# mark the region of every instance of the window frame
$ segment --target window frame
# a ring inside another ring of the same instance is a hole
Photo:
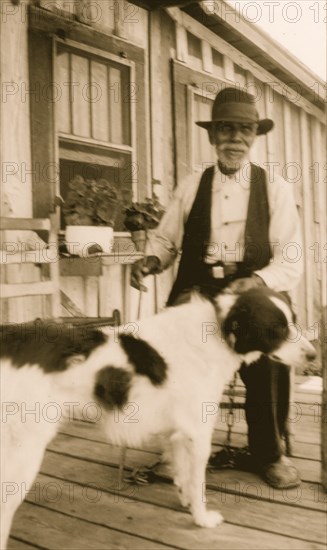
[[[206,167],[216,162],[216,154],[213,154],[213,158],[206,163],[205,161],[201,163],[196,163],[196,148],[195,131],[203,131],[203,136],[206,130],[199,127],[195,128],[196,117],[195,116],[195,95],[203,99],[205,95],[196,87],[192,86],[188,86],[188,92],[187,90],[189,109],[189,127],[191,128],[190,137],[191,165],[193,174],[202,174],[204,164],[206,164]],[[214,148],[209,142],[209,138],[210,137],[206,136],[208,147]],[[208,120],[210,120],[211,114],[211,108],[210,113]],[[213,99],[211,100],[213,105]]]
[[[57,37],[55,39],[55,56],[57,56],[58,46],[61,46],[70,53],[79,54],[79,52],[85,52],[90,59],[93,60],[102,59],[123,66],[128,67],[130,71],[130,83],[135,83],[135,63],[131,61],[110,53],[108,52],[104,52],[98,48],[84,45],[72,40],[63,40]],[[98,140],[94,138],[86,138],[72,134],[64,133],[62,136],[58,130],[57,132],[59,139],[77,141],[81,141],[95,145],[101,145],[109,148],[130,151],[132,154],[136,144],[136,136],[135,127],[136,123],[135,114],[135,102],[131,100],[130,108],[131,145],[117,144],[108,141],[108,143],[102,140]],[[56,64],[54,64],[54,82],[58,83]],[[135,159],[136,161],[136,156],[134,153]]]
[[[173,64],[174,111],[175,142],[176,150],[176,181],[179,183],[192,174],[198,173],[204,168],[194,164],[194,113],[193,94],[204,95],[204,85],[211,87],[215,90],[214,97],[220,86],[233,83],[224,78],[218,78],[213,75],[198,71],[174,59]]]
[[[54,102],[54,110],[53,114],[54,122],[54,131],[56,143],[56,156],[59,168],[61,160],[82,161],[83,152],[78,151],[78,146],[94,148],[99,149],[97,154],[99,165],[115,166],[115,161],[113,156],[112,163],[108,162],[111,157],[111,153],[121,154],[130,156],[130,166],[132,199],[136,200],[138,190],[137,187],[137,182],[133,176],[133,167],[137,165],[136,138],[136,124],[135,101],[130,101],[129,106],[130,145],[113,143],[90,137],[78,136],[74,134],[62,132],[58,131],[58,102]],[[79,43],[73,40],[63,40],[55,36],[53,46],[54,61],[53,66],[53,80],[55,84],[59,83],[57,59],[58,59],[58,49],[61,48],[70,54],[83,55],[81,54],[86,53],[85,59],[94,60],[112,61],[117,65],[123,66],[129,68],[129,84],[135,83],[135,62],[122,58],[109,52],[104,52],[98,48]],[[62,192],[59,179],[56,186],[56,194],[60,196]],[[76,151],[68,147],[64,145],[76,146]],[[103,160],[101,163],[101,156],[103,156]]]
[[[136,98],[131,104],[131,163],[136,163],[131,168],[133,196],[134,200],[143,200],[149,194],[151,178],[150,163],[150,144],[149,113],[146,101],[146,58],[144,49],[115,35],[109,34],[54,13],[30,5],[28,12],[29,40],[29,83],[31,90],[29,97],[30,102],[33,200],[34,215],[40,217],[47,216],[52,209],[55,198],[59,190],[59,144],[55,106],[55,90],[51,88],[51,83],[56,82],[55,61],[58,44],[72,44],[76,50],[92,52],[98,57],[129,66],[131,71],[130,82],[135,82]],[[124,148],[112,146],[112,150],[121,150]],[[82,143],[84,139],[78,139]],[[105,144],[101,141],[101,147]]]

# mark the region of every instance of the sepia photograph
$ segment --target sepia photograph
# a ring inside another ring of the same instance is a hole
[[[327,550],[327,81],[327,1],[315,0],[0,0],[0,164],[1,168],[0,259],[1,266],[0,415],[0,550]]]

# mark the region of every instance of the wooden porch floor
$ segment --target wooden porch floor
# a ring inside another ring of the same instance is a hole
[[[57,550],[115,549],[148,550],[171,548],[194,550],[243,550],[326,549],[327,529],[326,496],[320,484],[320,407],[321,393],[309,377],[297,377],[295,399],[290,414],[295,433],[294,455],[293,462],[300,470],[303,482],[300,488],[284,491],[273,490],[252,473],[228,470],[207,474],[207,499],[209,507],[220,509],[226,521],[216,529],[200,529],[193,525],[190,516],[179,504],[176,491],[163,472],[161,480],[149,485],[127,485],[123,491],[117,492],[117,481],[119,450],[107,444],[98,427],[87,422],[77,421],[66,424],[49,447],[34,487],[16,514],[9,545],[10,550],[25,550],[33,548]],[[127,450],[126,469],[130,470],[137,466],[154,463],[158,457],[158,447],[153,445],[144,450]],[[233,445],[244,445],[246,441],[246,428],[244,419],[239,417],[234,428]],[[214,445],[217,449],[225,439],[225,414],[222,410],[214,436]]]

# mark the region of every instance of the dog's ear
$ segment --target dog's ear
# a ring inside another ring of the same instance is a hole
[[[144,340],[127,334],[121,334],[119,337],[120,343],[127,356],[129,361],[133,366],[137,374],[143,375],[148,377],[153,385],[160,385],[167,379],[167,365],[164,359],[154,347]]]
[[[223,332],[226,340],[236,352],[242,354],[255,349],[251,340],[252,336],[252,331],[251,322],[249,322],[249,313],[247,308],[243,306],[240,306],[240,300],[237,301],[228,313],[223,325]]]

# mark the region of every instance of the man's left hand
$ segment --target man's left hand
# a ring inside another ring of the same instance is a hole
[[[261,286],[266,286],[263,280],[260,276],[256,275],[252,275],[251,277],[246,277],[238,279],[229,284],[225,291],[225,292],[233,294],[240,294],[249,290],[253,288],[257,288]]]

